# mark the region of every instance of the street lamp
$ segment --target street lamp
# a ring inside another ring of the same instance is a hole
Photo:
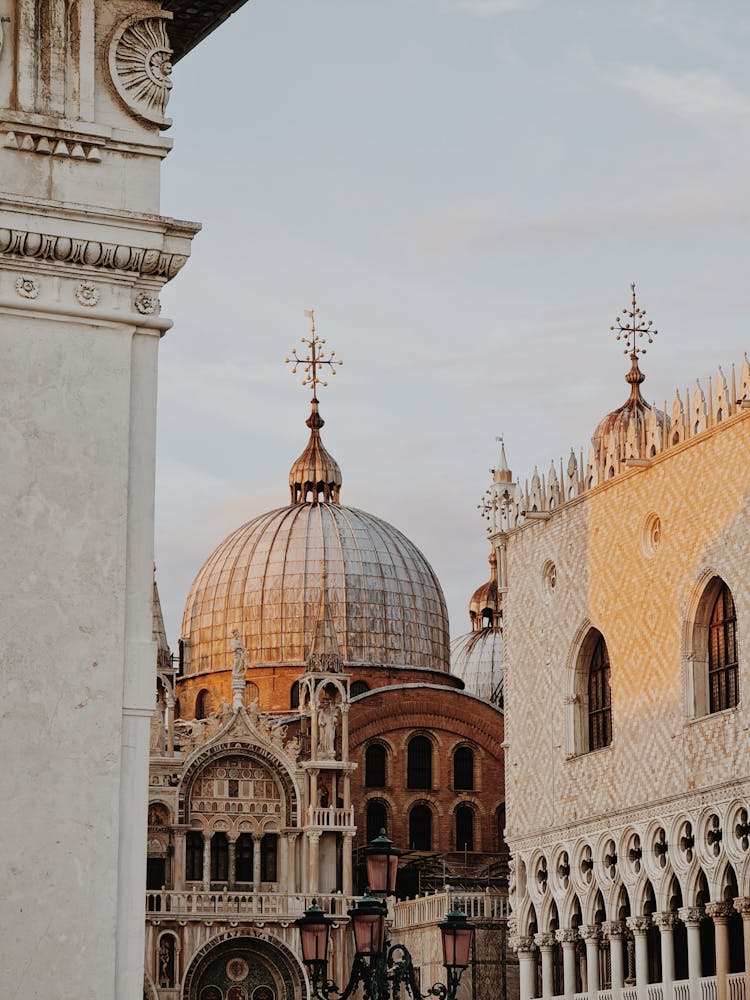
[[[366,997],[375,1000],[398,1000],[403,987],[414,1000],[427,1000],[428,996],[441,1000],[455,1000],[462,974],[468,965],[474,928],[462,911],[454,908],[440,925],[444,963],[449,984],[436,983],[422,994],[417,984],[412,958],[407,948],[399,943],[392,944],[386,938],[387,905],[368,891],[348,913],[354,933],[355,955],[349,981],[342,991],[326,977],[328,945],[332,921],[315,902],[296,923],[300,931],[303,961],[309,971],[314,1000],[328,1000],[335,995],[341,1000],[347,1000],[361,983]],[[399,852],[392,848],[391,841],[382,832],[368,847],[366,853],[369,875],[371,860],[377,879],[376,890],[384,895],[394,890]]]
[[[393,848],[391,840],[386,836],[385,829],[381,828],[379,835],[370,842],[364,850],[367,876],[367,882],[371,891],[391,895],[395,892],[396,881],[400,852]]]

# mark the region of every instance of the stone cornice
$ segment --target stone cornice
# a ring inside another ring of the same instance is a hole
[[[12,228],[0,228],[0,257],[6,256],[28,260],[48,260],[60,263],[99,268],[107,270],[132,272],[140,276],[151,276],[171,280],[187,262],[188,256],[184,254],[170,253],[153,248],[136,247],[120,244],[102,242],[92,239],[53,235]]]

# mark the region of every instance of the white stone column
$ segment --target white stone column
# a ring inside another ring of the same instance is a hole
[[[729,928],[728,921],[733,908],[731,902],[713,902],[706,905],[706,912],[713,920],[715,933],[716,974],[717,1000],[727,1000],[728,996],[729,954]]]
[[[183,828],[174,830],[174,847],[172,877],[172,886],[175,891],[180,891],[184,890],[185,874],[186,831]]]
[[[621,1000],[624,980],[623,945],[623,939],[625,932],[624,924],[618,921],[603,924],[603,930],[608,939],[610,951],[611,984],[613,1000]]]
[[[741,897],[734,900],[734,908],[741,914],[743,926],[744,974],[745,996],[746,1000],[750,1000],[750,897]]]
[[[542,973],[541,978],[541,996],[546,1000],[554,996],[553,958],[554,950],[555,938],[553,933],[541,933],[534,936],[534,941],[541,955],[541,969]]]
[[[204,891],[210,891],[211,862],[211,838],[205,833],[203,833],[203,887]]]
[[[234,889],[236,876],[236,839],[228,840],[228,876],[227,889],[230,890]]]
[[[285,874],[286,882],[286,891],[291,894],[298,892],[299,888],[297,880],[297,850],[298,832],[287,832],[286,837],[288,844],[287,854],[288,862],[288,868]]]
[[[313,831],[307,833],[308,848],[308,892],[315,895],[319,890],[319,850],[320,832]]]
[[[600,929],[598,925],[587,925],[580,928],[580,936],[584,940],[586,948],[587,989],[589,1000],[597,1000],[599,988],[599,947]]]
[[[351,896],[353,888],[352,860],[353,838],[352,834],[346,833],[343,835],[342,852],[342,893],[346,896]]]
[[[633,933],[635,944],[635,959],[636,987],[639,1000],[647,1000],[648,969],[647,931],[650,924],[650,918],[646,916],[627,917],[627,925]]]
[[[556,933],[557,940],[561,943],[563,954],[563,967],[564,993],[566,1000],[572,1000],[576,990],[576,945],[579,938],[577,930],[573,929],[558,929]]]
[[[519,1000],[532,1000],[535,994],[535,965],[534,942],[532,936],[521,936],[516,939],[516,948],[519,964]]]
[[[346,763],[349,759],[349,720],[348,718],[350,705],[346,704],[340,705],[341,715],[341,760]]]
[[[700,980],[702,972],[701,955],[700,922],[703,916],[703,910],[698,907],[684,907],[679,909],[678,913],[687,930],[688,956],[688,966],[691,1000],[701,1000],[700,991]]]
[[[260,892],[261,884],[261,836],[257,834],[253,834],[253,891],[256,893]]]
[[[660,933],[662,975],[663,995],[663,1000],[672,1000],[674,976],[675,971],[674,960],[674,925],[676,921],[676,915],[669,911],[665,911],[653,915],[654,923],[659,927]]]

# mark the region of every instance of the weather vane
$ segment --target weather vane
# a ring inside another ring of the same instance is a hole
[[[299,356],[296,348],[291,349],[292,358],[286,357],[284,362],[292,365],[292,375],[296,374],[299,366],[303,366],[303,386],[311,386],[313,394],[313,399],[317,399],[317,385],[327,386],[328,382],[320,378],[319,371],[328,367],[331,375],[336,375],[336,367],[343,364],[342,360],[335,359],[335,351],[331,350],[327,352],[320,346],[326,344],[326,340],[318,337],[316,333],[314,310],[305,310],[305,316],[311,320],[311,339],[301,338],[301,343],[307,346],[308,354],[304,357]]]
[[[616,331],[616,340],[624,340],[625,346],[624,353],[629,354],[633,360],[637,360],[638,354],[646,354],[646,348],[638,344],[639,339],[646,337],[649,344],[653,344],[653,339],[657,334],[657,330],[652,327],[653,320],[645,320],[646,310],[639,307],[636,302],[635,283],[633,282],[631,286],[632,297],[630,307],[626,306],[622,311],[622,315],[618,315],[615,319],[615,324],[610,327],[610,331]]]

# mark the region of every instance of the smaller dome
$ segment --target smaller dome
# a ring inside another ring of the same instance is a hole
[[[491,569],[490,579],[474,592],[469,602],[469,616],[474,632],[485,628],[499,628],[500,610],[502,599],[498,592],[497,556],[493,545],[488,559]]]
[[[306,423],[311,430],[310,438],[305,449],[291,467],[289,478],[292,505],[304,503],[311,494],[312,502],[318,502],[321,498],[325,502],[339,503],[342,478],[340,467],[323,445],[319,432],[325,423],[318,411],[318,400],[313,396],[312,403],[312,411]]]
[[[450,647],[451,661],[451,672],[462,679],[468,692],[503,708],[503,667],[504,657],[502,631],[495,628],[485,628],[480,630],[470,632],[453,640]]]
[[[664,413],[648,404],[641,394],[640,386],[646,379],[638,364],[637,356],[634,352],[631,356],[631,369],[624,377],[631,387],[630,396],[624,404],[604,417],[597,426],[592,436],[592,443],[595,453],[599,455],[602,449],[606,450],[612,431],[617,440],[626,438],[634,423],[635,440],[645,439],[645,427],[649,414],[653,412],[658,423],[663,423]]]

